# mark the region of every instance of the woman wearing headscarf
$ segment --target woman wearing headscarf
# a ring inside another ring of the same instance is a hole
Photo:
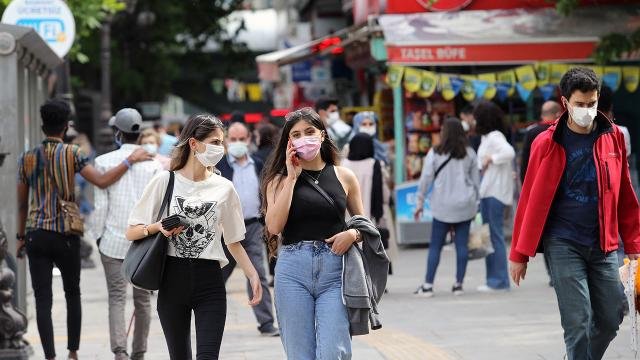
[[[381,142],[377,137],[378,121],[378,117],[374,111],[364,111],[356,114],[353,119],[353,123],[352,132],[349,139],[353,139],[357,134],[362,133],[369,135],[373,138],[374,150],[374,158],[379,161],[381,161],[385,164],[389,164],[387,145]],[[349,147],[345,146],[344,154],[349,154]]]

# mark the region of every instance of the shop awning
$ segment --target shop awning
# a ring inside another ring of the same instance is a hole
[[[379,19],[385,38],[389,63],[413,65],[461,65],[484,64],[516,64],[539,61],[583,62],[589,60],[600,37],[613,32],[628,33],[640,26],[640,6],[610,7],[592,7],[577,8],[569,18],[559,15],[554,8],[536,9],[487,10],[423,13],[400,15],[382,15]]]
[[[333,54],[338,54],[342,52],[344,47],[356,41],[367,40],[373,27],[360,25],[343,29],[327,36],[303,44],[257,56],[256,60],[258,67],[259,76],[260,80],[275,81],[279,80],[279,67],[308,59],[312,57]]]

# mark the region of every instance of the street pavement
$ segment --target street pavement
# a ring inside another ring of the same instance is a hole
[[[399,257],[393,264],[394,272],[389,281],[389,292],[383,299],[380,307],[384,328],[367,336],[355,337],[353,347],[354,359],[435,360],[467,359],[471,360],[534,359],[562,359],[564,352],[562,332],[554,293],[550,287],[541,257],[531,261],[526,279],[520,288],[515,288],[508,292],[490,293],[479,293],[474,289],[483,283],[485,273],[483,260],[470,262],[465,283],[465,295],[456,297],[449,292],[454,281],[455,253],[450,245],[444,249],[435,286],[435,297],[428,299],[411,294],[424,278],[426,248],[405,248],[400,250]],[[226,327],[220,359],[237,360],[261,359],[261,360],[285,359],[279,338],[266,338],[258,335],[253,314],[246,303],[245,285],[240,271],[236,271],[228,285],[229,303]],[[82,270],[83,309],[84,315],[80,359],[111,359],[107,318],[107,293],[101,265],[97,269]],[[61,282],[57,277],[55,283],[53,312],[58,355],[60,359],[66,356],[65,305]],[[157,316],[154,310],[149,339],[149,349],[146,360],[168,359],[165,342]],[[625,321],[617,338],[612,343],[604,359],[633,359],[630,347],[630,323]],[[33,345],[36,359],[43,359],[36,328],[32,295],[29,307],[30,325],[26,337]],[[131,300],[126,313],[131,316]]]

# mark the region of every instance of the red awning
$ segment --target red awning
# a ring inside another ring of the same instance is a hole
[[[389,63],[415,65],[513,64],[540,61],[572,61],[579,62],[589,60],[600,37],[612,32],[629,33],[640,25],[640,7],[634,6],[622,7],[597,7],[579,8],[569,17],[563,17],[553,9],[524,9],[464,11],[440,13],[424,13],[401,15],[384,15],[378,18],[384,33]]]

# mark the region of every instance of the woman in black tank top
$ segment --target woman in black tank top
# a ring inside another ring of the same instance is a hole
[[[267,228],[271,234],[282,234],[282,243],[275,272],[275,304],[285,350],[288,359],[351,359],[351,341],[346,307],[343,303],[341,286],[342,256],[361,236],[356,230],[345,230],[344,218],[347,208],[352,216],[364,214],[358,181],[352,171],[336,165],[338,154],[335,144],[328,138],[326,129],[318,114],[309,107],[288,114],[280,141],[268,161],[264,176],[262,193],[267,196],[264,202]],[[314,187],[318,186],[334,200],[334,206]]]

